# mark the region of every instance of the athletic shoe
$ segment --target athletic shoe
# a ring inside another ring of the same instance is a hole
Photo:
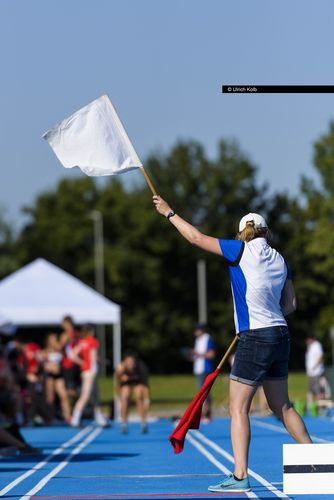
[[[42,452],[43,451],[39,448],[35,448],[29,445],[26,445],[26,446],[22,448],[18,448],[17,453],[16,451],[16,456],[33,456],[40,455]]]
[[[128,434],[128,429],[126,424],[122,424],[122,426],[121,430],[122,434]]]
[[[5,447],[1,447],[0,450],[0,458],[7,457],[12,457],[17,455],[18,448],[15,446],[7,446]]]
[[[249,481],[247,477],[239,481],[235,479],[233,474],[228,475],[223,481],[215,485],[209,486],[208,490],[212,492],[246,492],[251,491]]]
[[[95,424],[100,427],[106,428],[111,426],[110,422],[101,414],[97,414],[95,418]]]
[[[148,428],[147,424],[143,424],[141,427],[141,433],[143,434],[147,434],[148,432]]]
[[[95,420],[95,424],[99,427],[104,428],[109,428],[111,427],[111,423],[107,421],[103,423],[97,422]]]
[[[76,421],[72,418],[70,422],[69,421],[69,425],[73,428],[79,428],[81,427],[81,423],[77,421]]]

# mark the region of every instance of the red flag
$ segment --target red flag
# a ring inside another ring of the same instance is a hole
[[[209,393],[220,371],[218,368],[216,370],[207,376],[200,390],[192,401],[172,434],[170,435],[169,439],[174,449],[174,453],[178,454],[183,451],[185,437],[189,429],[199,429],[203,404]]]

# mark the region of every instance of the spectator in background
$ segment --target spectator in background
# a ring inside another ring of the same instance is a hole
[[[81,374],[81,390],[79,398],[74,407],[71,422],[71,424],[74,428],[80,426],[81,417],[86,406],[91,398],[95,380],[98,372],[98,354],[99,342],[95,337],[92,325],[86,325],[82,328],[81,338],[77,345],[73,348],[71,354],[73,361],[80,366]],[[107,427],[109,425],[107,420],[103,414],[99,405],[94,401],[94,417],[96,424],[103,427]]]
[[[25,357],[23,351],[23,346],[15,339],[14,339],[7,343],[4,349],[5,359],[13,380],[12,391],[16,397],[16,410],[15,421],[18,425],[22,425],[26,422],[25,407],[25,403],[28,396],[26,370]]]
[[[61,345],[56,334],[52,333],[47,336],[46,347],[44,354],[45,389],[46,395],[46,400],[52,409],[54,415],[55,405],[55,395],[59,397],[63,417],[66,422],[70,424],[71,418],[71,414],[69,400],[65,385],[64,377],[62,367],[63,354],[62,352]]]
[[[305,358],[306,373],[308,378],[308,402],[309,404],[314,401],[317,401],[324,398],[324,396],[321,383],[321,379],[324,375],[323,353],[323,349],[321,343],[311,334],[306,340],[306,346],[307,346]]]
[[[77,398],[78,390],[80,386],[80,369],[77,363],[75,363],[72,357],[72,353],[74,348],[78,343],[80,339],[80,333],[74,326],[74,322],[70,316],[65,316],[62,322],[62,326],[63,330],[60,337],[60,344],[63,351],[62,369],[66,388],[69,398],[73,400]]]
[[[1,422],[0,425],[0,458],[4,456],[35,456],[41,454],[41,449],[33,447],[27,443],[22,435],[19,430],[19,427],[15,424],[8,424]]]
[[[129,407],[132,390],[136,401],[138,413],[141,421],[141,433],[148,433],[147,418],[150,403],[149,394],[148,370],[144,362],[139,359],[138,355],[134,352],[129,351],[125,355],[123,360],[117,368],[116,373],[116,389],[120,400],[120,404],[122,425],[122,433],[125,434],[128,432],[127,422],[128,418]]]
[[[35,455],[39,454],[41,450],[31,447],[24,439],[19,429],[16,419],[18,404],[18,393],[15,386],[15,380],[7,359],[3,352],[2,346],[0,346],[0,456],[18,456]]]
[[[45,400],[44,393],[44,382],[42,358],[42,354],[41,347],[36,343],[30,342],[25,344],[21,344],[25,358],[27,385],[29,398],[27,412],[27,421],[30,425],[35,422],[35,417],[39,416],[42,420],[44,424],[50,424],[52,420],[52,412],[51,408]]]
[[[195,338],[195,344],[192,352],[193,364],[193,371],[196,377],[198,388],[201,388],[207,375],[213,371],[213,363],[212,361],[215,356],[214,344],[212,338],[206,330],[206,325],[202,323],[195,324],[194,334]],[[212,416],[211,401],[212,403],[210,392],[204,404],[202,413],[204,422],[209,422]]]

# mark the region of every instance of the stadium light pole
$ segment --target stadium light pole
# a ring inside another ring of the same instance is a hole
[[[206,275],[206,264],[205,260],[201,259],[197,261],[197,280],[198,302],[198,322],[206,324],[207,322],[207,298]]]
[[[332,366],[334,369],[334,326],[331,326],[330,331],[330,335],[332,347]]]
[[[95,279],[95,287],[97,291],[103,295],[105,291],[104,276],[104,245],[103,222],[103,217],[101,212],[97,210],[93,210],[90,214],[91,219],[93,220],[94,228],[94,245]],[[105,325],[97,325],[97,333],[100,341],[101,349],[101,371],[103,376],[106,376],[106,344]]]

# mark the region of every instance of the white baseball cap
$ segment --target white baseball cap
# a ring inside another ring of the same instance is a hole
[[[239,232],[243,231],[245,229],[248,222],[254,222],[254,227],[258,229],[261,228],[267,228],[267,225],[265,220],[260,214],[254,213],[249,213],[243,217],[242,218],[239,223]]]

